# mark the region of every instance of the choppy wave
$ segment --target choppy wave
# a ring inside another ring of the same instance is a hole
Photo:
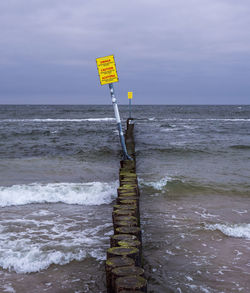
[[[250,121],[250,119],[246,118],[212,118],[208,119],[204,119],[204,120],[213,121],[223,121],[236,122],[241,121],[245,122],[246,121]],[[202,120],[201,118],[200,120]]]
[[[88,257],[92,257],[99,261],[106,259],[102,241],[108,237],[103,236],[103,231],[108,231],[112,225],[108,223],[91,228],[86,228],[79,226],[80,221],[67,221],[63,218],[58,218],[56,215],[52,220],[42,219],[36,220],[18,219],[8,220],[0,222],[1,231],[0,240],[0,266],[4,269],[18,273],[28,273],[37,272],[46,269],[53,264],[60,265],[64,265],[74,260],[80,261]],[[14,227],[20,227],[21,231],[16,231]]]
[[[250,145],[232,145],[231,148],[233,149],[246,150],[250,150]]]
[[[226,195],[238,193],[236,194],[240,195],[248,195],[249,191],[249,186],[242,185],[239,187],[230,186],[221,184],[207,184],[199,182],[191,181],[187,181],[183,179],[179,178],[173,178],[169,176],[167,176],[155,181],[147,181],[143,179],[139,179],[140,186],[146,191],[148,188],[148,192],[159,192],[173,194],[177,196],[179,195],[186,194],[217,194]]]
[[[75,155],[78,157],[86,157],[87,154],[89,158],[90,157],[93,156],[95,159],[100,157],[103,158],[109,156],[114,156],[114,154],[116,154],[117,150],[119,153],[119,150],[112,148],[114,146],[112,145],[108,146],[104,146],[104,147],[97,146],[93,146],[92,150],[90,153],[88,150],[82,149],[77,149],[74,154]]]
[[[185,192],[185,193],[199,191],[197,192],[205,191],[209,188],[205,186],[197,183],[184,181],[183,179],[173,178],[169,176],[166,176],[156,181],[147,181],[143,179],[139,179],[140,186],[145,189],[149,188],[155,190],[155,191],[170,192],[176,192],[176,194],[182,193]]]
[[[139,155],[147,153],[152,154],[156,153],[163,154],[176,154],[185,156],[186,155],[195,154],[206,155],[211,153],[206,149],[204,147],[203,149],[201,148],[189,147],[183,146],[185,147],[175,146],[171,146],[162,148],[159,146],[153,148],[146,145],[141,144],[140,149],[139,149],[135,152]]]
[[[36,183],[25,185],[15,185],[8,187],[0,187],[0,207],[10,206],[15,205],[24,205],[34,203],[55,203],[60,202],[68,204],[91,205],[96,205],[107,204],[113,201],[116,192],[117,182],[106,183],[98,182],[92,182],[88,183],[56,183],[44,184]]]
[[[205,229],[206,228],[208,230],[214,231],[218,230],[224,234],[228,236],[239,238],[243,238],[250,239],[250,224],[212,224],[210,225],[206,225]]]
[[[200,118],[177,118],[179,119],[175,118],[176,119],[166,118],[168,119],[163,119],[160,121],[216,121],[233,122],[249,122],[250,120],[249,118],[202,118],[204,119]]]
[[[99,122],[110,121],[114,121],[115,119],[116,118],[111,118],[108,117],[104,118],[94,118],[76,119],[49,119],[51,118],[43,119],[4,119],[0,120],[0,122],[86,122],[84,121],[93,122]]]
[[[79,250],[78,254],[70,252],[64,253],[60,251],[55,251],[48,254],[43,254],[38,247],[30,247],[29,251],[18,251],[18,256],[15,250],[12,255],[6,255],[6,257],[0,257],[0,265],[3,269],[7,269],[10,271],[14,271],[18,273],[26,273],[37,272],[44,269],[48,268],[52,264],[64,265],[74,260],[80,261],[86,257],[86,254],[84,250]],[[20,241],[16,241],[15,245],[19,246],[24,246],[29,247],[28,243],[21,243],[21,239]]]
[[[146,186],[151,187],[156,190],[160,191],[164,189],[169,181],[173,180],[171,179],[173,178],[167,176],[157,181],[152,181],[148,182],[143,179],[139,179],[139,183],[141,187]]]

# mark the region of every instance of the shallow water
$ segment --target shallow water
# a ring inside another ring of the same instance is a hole
[[[103,207],[77,205],[75,206],[57,203],[58,204],[35,204],[22,206],[21,208],[15,206],[2,209],[1,217],[0,221],[1,225],[1,236],[0,240],[1,246],[0,253],[1,255],[0,264],[3,269],[1,272],[1,292],[5,292],[6,283],[13,291],[20,292],[30,292],[32,286],[32,292],[79,292],[100,292],[97,290],[105,288],[104,275],[102,264],[105,257],[106,250],[109,245],[109,237],[112,224],[110,219],[110,215],[112,211],[109,206]]]
[[[249,253],[250,236],[249,213],[250,199],[245,197],[236,199],[225,195],[196,195],[182,196],[177,198],[156,196],[149,199],[144,193],[142,208],[147,211],[143,213],[145,267],[151,279],[150,288],[153,292],[166,292],[171,289],[175,292],[248,292],[250,288],[250,283],[249,279],[250,271]]]
[[[111,106],[0,106],[0,117],[0,292],[29,292],[32,285],[32,292],[105,292],[104,262],[106,250],[109,246],[109,237],[112,233],[112,202],[116,196],[120,153],[119,140]],[[143,228],[144,262],[150,292],[249,292],[250,284],[249,242],[250,238],[249,202],[250,156],[250,106],[134,106],[133,110],[136,121],[135,132],[138,172],[142,197],[141,204],[141,213]],[[127,118],[127,107],[120,106],[122,117]]]

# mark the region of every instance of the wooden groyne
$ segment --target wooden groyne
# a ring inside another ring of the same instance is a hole
[[[120,186],[117,191],[118,195],[116,202],[113,207],[113,211],[112,215],[114,234],[110,239],[110,247],[107,251],[106,270],[106,277],[107,293],[133,293],[147,292],[147,280],[143,277],[144,273],[142,266],[142,241],[140,223],[140,209],[139,204],[140,194],[137,177],[136,170],[135,145],[134,138],[134,126],[133,119],[127,119],[127,128],[125,137],[128,154],[134,159],[132,160],[124,160],[120,162],[119,180]]]

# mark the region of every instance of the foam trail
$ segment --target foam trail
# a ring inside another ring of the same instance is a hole
[[[2,122],[82,122],[86,121],[93,122],[113,121],[115,121],[115,118],[111,118],[105,117],[107,118],[95,118],[77,119],[49,119],[51,118],[45,119],[4,119],[0,120]]]
[[[227,224],[210,224],[212,225],[207,225],[204,227],[208,230],[216,231],[217,230],[221,231],[224,234],[228,236],[239,238],[243,238],[250,239],[250,224],[231,224],[233,225]]]
[[[101,262],[105,259],[105,250],[99,247],[102,243],[103,239],[99,232],[110,228],[111,224],[109,223],[92,228],[83,229],[79,232],[79,223],[75,221],[65,223],[63,218],[58,217],[54,217],[53,220],[28,220],[22,219],[22,232],[12,230],[5,221],[1,221],[1,225],[6,229],[1,233],[0,240],[0,267],[9,271],[14,271],[17,273],[26,273],[37,272],[46,269],[53,264],[64,265],[74,260],[79,261],[90,256]],[[20,220],[10,220],[13,227],[20,227]]]
[[[3,269],[7,269],[11,272],[13,270],[18,273],[26,273],[37,272],[41,270],[46,269],[52,264],[64,265],[74,260],[80,261],[86,257],[86,254],[84,250],[79,251],[78,253],[71,252],[53,251],[55,252],[46,253],[42,252],[39,248],[27,246],[29,247],[29,251],[15,251],[11,254],[6,254],[6,258],[4,257],[0,257],[0,265]],[[19,256],[18,258],[17,253]]]
[[[91,182],[89,183],[56,183],[44,184],[36,183],[25,185],[15,185],[8,187],[0,186],[0,206],[2,207],[16,205],[24,205],[34,203],[56,203],[60,202],[68,204],[91,205],[95,205],[108,204],[112,202],[115,196],[118,183],[116,182],[107,183],[97,182]]]
[[[169,118],[165,118],[167,119],[162,119],[162,121],[217,121],[234,122],[250,122],[250,119],[248,118],[206,118],[202,119],[198,118],[184,118],[176,119],[178,118],[173,119]]]

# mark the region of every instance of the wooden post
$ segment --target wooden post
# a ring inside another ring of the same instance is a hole
[[[118,195],[112,215],[113,220],[114,234],[110,239],[110,247],[107,251],[106,273],[107,279],[107,287],[108,293],[145,293],[147,289],[147,281],[142,277],[144,272],[141,267],[142,259],[142,248],[140,222],[140,213],[139,206],[140,192],[136,172],[135,147],[133,135],[134,124],[131,124],[132,119],[128,119],[127,124],[127,131],[125,137],[128,153],[135,160],[124,160],[120,162],[119,178],[120,186],[117,190]],[[113,259],[117,259],[121,260],[126,259],[133,261],[133,264],[124,265],[125,262],[109,265],[107,264]]]
[[[135,235],[127,234],[115,234],[117,235],[112,235],[110,239],[110,241],[111,247],[115,247],[119,246],[118,243],[119,241],[123,241],[138,240],[136,236]]]
[[[115,288],[115,283],[117,278],[121,277],[132,276],[130,275],[137,276],[142,276],[144,274],[144,270],[142,268],[134,266],[123,266],[125,267],[121,267],[113,269],[111,273],[112,277],[112,288]]]
[[[143,292],[147,292],[147,281],[143,277],[134,275],[132,276],[121,277],[117,279],[115,285],[116,293],[119,293],[123,290],[130,290],[128,291],[135,290],[140,290]]]
[[[134,260],[130,258],[124,257],[111,257],[113,258],[108,258],[106,261],[105,267],[106,273],[106,281],[107,293],[112,293],[112,278],[111,273],[112,269],[125,266],[130,266],[135,264]]]
[[[119,246],[121,247],[113,247],[108,249],[107,252],[107,259],[113,257],[119,256],[132,258],[137,266],[141,264],[139,257],[139,249],[135,247],[123,247]]]

